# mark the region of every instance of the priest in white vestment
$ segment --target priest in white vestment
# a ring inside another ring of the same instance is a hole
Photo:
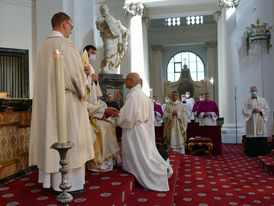
[[[190,104],[192,103],[186,100],[186,95],[182,94],[181,96],[181,100],[183,104],[186,108],[188,113],[188,122],[190,123],[191,122],[192,112],[192,107],[194,107]]]
[[[102,92],[99,83],[99,76],[96,74],[94,69],[92,65],[91,64],[95,59],[96,57],[97,49],[95,46],[91,45],[88,45],[84,48],[82,56],[82,61],[85,67],[89,67],[90,71],[89,69],[90,76],[89,74],[88,79],[89,86],[92,91],[91,92],[91,97],[93,102],[96,102],[98,96],[102,96]]]
[[[257,96],[257,89],[254,85],[250,88],[250,92],[251,96],[248,99],[244,104],[243,109],[242,111],[246,121],[246,136],[249,137],[266,137],[267,135],[267,122],[270,111],[269,107],[265,99],[261,97]]]
[[[71,33],[73,27],[71,18],[63,12],[59,12],[54,15],[51,20],[53,29],[52,33],[45,41],[42,45],[39,52],[38,66],[34,73],[34,93],[30,134],[29,165],[37,165],[39,169],[39,182],[43,183],[43,188],[48,188],[52,187],[54,191],[60,191],[59,187],[61,180],[61,175],[59,171],[59,154],[56,150],[49,148],[58,141],[56,101],[56,93],[54,65],[54,54],[57,49],[63,54],[64,62],[64,75],[66,111],[66,116],[67,140],[75,144],[73,148],[69,150],[67,154],[69,182],[71,182],[72,186],[69,191],[83,191],[85,180],[85,163],[94,158],[94,151],[85,98],[86,98],[86,83],[87,79],[84,71],[84,67],[81,58],[74,44],[68,39]]]
[[[110,120],[105,118],[109,116],[115,117],[119,117],[118,116],[119,111],[114,108],[107,107],[106,103],[100,100],[100,96],[97,97],[97,101],[94,102],[93,96],[95,95],[92,93],[97,91],[92,90],[91,91],[89,81],[88,84],[87,107],[89,115],[91,127],[95,134],[94,147],[95,156],[93,160],[89,161],[87,164],[87,169],[96,172],[105,172],[113,170],[113,159],[117,157],[120,162],[119,150],[120,150],[115,132],[115,128]],[[91,75],[89,66],[85,66],[85,71],[88,78]]]
[[[190,123],[193,119],[194,121],[194,114],[192,112],[193,107],[195,103],[195,100],[190,96],[190,92],[186,91],[185,95],[187,104],[190,105],[191,110],[190,111],[189,117],[189,121]]]
[[[171,150],[179,152],[185,155],[186,133],[188,118],[188,112],[186,108],[183,104],[179,99],[179,95],[177,91],[173,91],[172,94],[172,100],[171,102],[167,104],[164,114],[165,120],[165,138],[167,138],[167,143]]]
[[[141,185],[146,188],[157,191],[168,191],[169,189],[168,178],[174,173],[168,159],[166,162],[160,155],[156,147],[155,140],[155,136],[153,136],[154,126],[154,122],[153,107],[152,103],[146,95],[141,91],[140,78],[137,73],[131,73],[127,75],[125,83],[127,88],[131,90],[130,91],[126,98],[125,105],[121,108],[118,123],[122,129],[122,164],[124,170],[134,175]]]

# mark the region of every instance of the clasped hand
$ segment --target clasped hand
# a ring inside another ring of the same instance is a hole
[[[253,113],[260,113],[262,111],[260,109],[256,108],[254,108],[252,112]]]
[[[97,80],[98,82],[99,76],[95,74],[92,74],[92,81],[96,82]]]
[[[203,115],[206,117],[212,117],[212,116],[211,112],[207,112]]]
[[[175,109],[172,114],[173,116],[177,116],[178,113]]]
[[[119,115],[119,110],[116,109],[112,107],[109,107],[105,109],[105,113],[106,117],[112,116],[113,117],[118,117]]]

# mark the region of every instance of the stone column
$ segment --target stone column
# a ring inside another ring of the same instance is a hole
[[[218,24],[218,33],[218,41],[220,41],[220,45],[218,53],[218,60],[221,61],[219,65],[219,79],[220,87],[219,98],[222,100],[220,106],[222,109],[224,120],[224,124],[222,128],[223,134],[223,143],[232,143],[241,142],[241,137],[243,133],[243,125],[239,122],[239,118],[242,104],[237,101],[238,97],[236,94],[238,86],[239,63],[238,54],[238,50],[235,42],[237,37],[234,36],[233,33],[237,25],[236,20],[236,13],[235,8],[228,8],[230,9],[223,8]]]
[[[130,71],[139,73],[140,76],[143,80],[143,90],[149,97],[149,79],[145,70],[144,48],[143,33],[142,16],[144,11],[144,7],[142,3],[131,0],[127,1],[126,0],[123,8],[126,13],[130,16],[130,52],[131,66]]]
[[[148,87],[152,87],[151,86],[149,79],[150,80],[149,66],[149,62],[148,45],[148,35],[147,28],[150,22],[150,21],[149,17],[145,16],[143,16],[142,19],[143,36],[143,44],[144,60],[144,81],[148,83]]]
[[[216,82],[218,82],[218,99],[219,111],[220,117],[224,117],[224,111],[223,113],[224,107],[223,94],[222,92],[224,89],[222,82],[223,82],[223,51],[223,43],[222,45],[223,40],[222,23],[221,11],[219,10],[214,13],[214,19],[217,23],[217,40],[218,44],[217,47],[218,59],[217,57],[218,63],[218,77]]]
[[[208,74],[207,78],[210,79],[212,76],[214,80],[214,82],[215,83],[207,85],[209,86],[208,91],[210,91],[211,97],[216,103],[218,103],[217,92],[217,79],[218,74],[216,65],[217,65],[216,57],[217,57],[216,49],[217,43],[212,41],[213,42],[208,42],[206,43],[207,51],[207,70],[208,70],[207,74]]]
[[[164,98],[164,78],[162,75],[162,49],[163,49],[162,45],[152,45],[151,48],[153,52],[152,59],[152,79],[151,77],[152,83],[153,93],[157,98],[159,100],[162,102]]]

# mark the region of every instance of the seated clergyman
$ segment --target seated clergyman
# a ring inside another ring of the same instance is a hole
[[[87,97],[87,107],[89,115],[91,127],[95,134],[96,138],[93,145],[94,146],[95,158],[87,163],[87,169],[98,172],[102,172],[109,171],[113,169],[113,158],[117,158],[118,163],[120,161],[119,154],[120,149],[117,140],[115,133],[115,129],[113,126],[112,122],[106,119],[108,116],[117,117],[119,112],[119,111],[114,108],[108,108],[104,102],[100,101],[100,96],[95,103],[92,99],[92,93],[91,95],[92,90],[89,90]],[[89,75],[88,69],[86,69],[86,74]]]

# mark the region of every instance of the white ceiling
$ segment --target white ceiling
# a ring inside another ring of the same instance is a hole
[[[200,4],[215,3],[216,5],[216,0],[141,0],[141,1],[147,8],[151,7],[155,7],[172,6],[176,6],[181,5],[179,6],[186,5],[195,5]]]
[[[216,0],[142,0],[143,3],[145,8],[145,15],[150,17],[150,19],[157,19],[161,18],[172,17],[196,15],[211,15],[218,9],[217,6]]]
[[[217,6],[217,0],[94,0],[95,4],[101,4],[106,3],[110,4],[117,3],[123,4],[125,2],[129,3],[130,2],[139,2],[141,1],[144,5],[145,9],[145,13],[144,15],[149,17],[151,19],[160,19],[170,17],[179,17],[194,15],[211,15],[218,9]]]

